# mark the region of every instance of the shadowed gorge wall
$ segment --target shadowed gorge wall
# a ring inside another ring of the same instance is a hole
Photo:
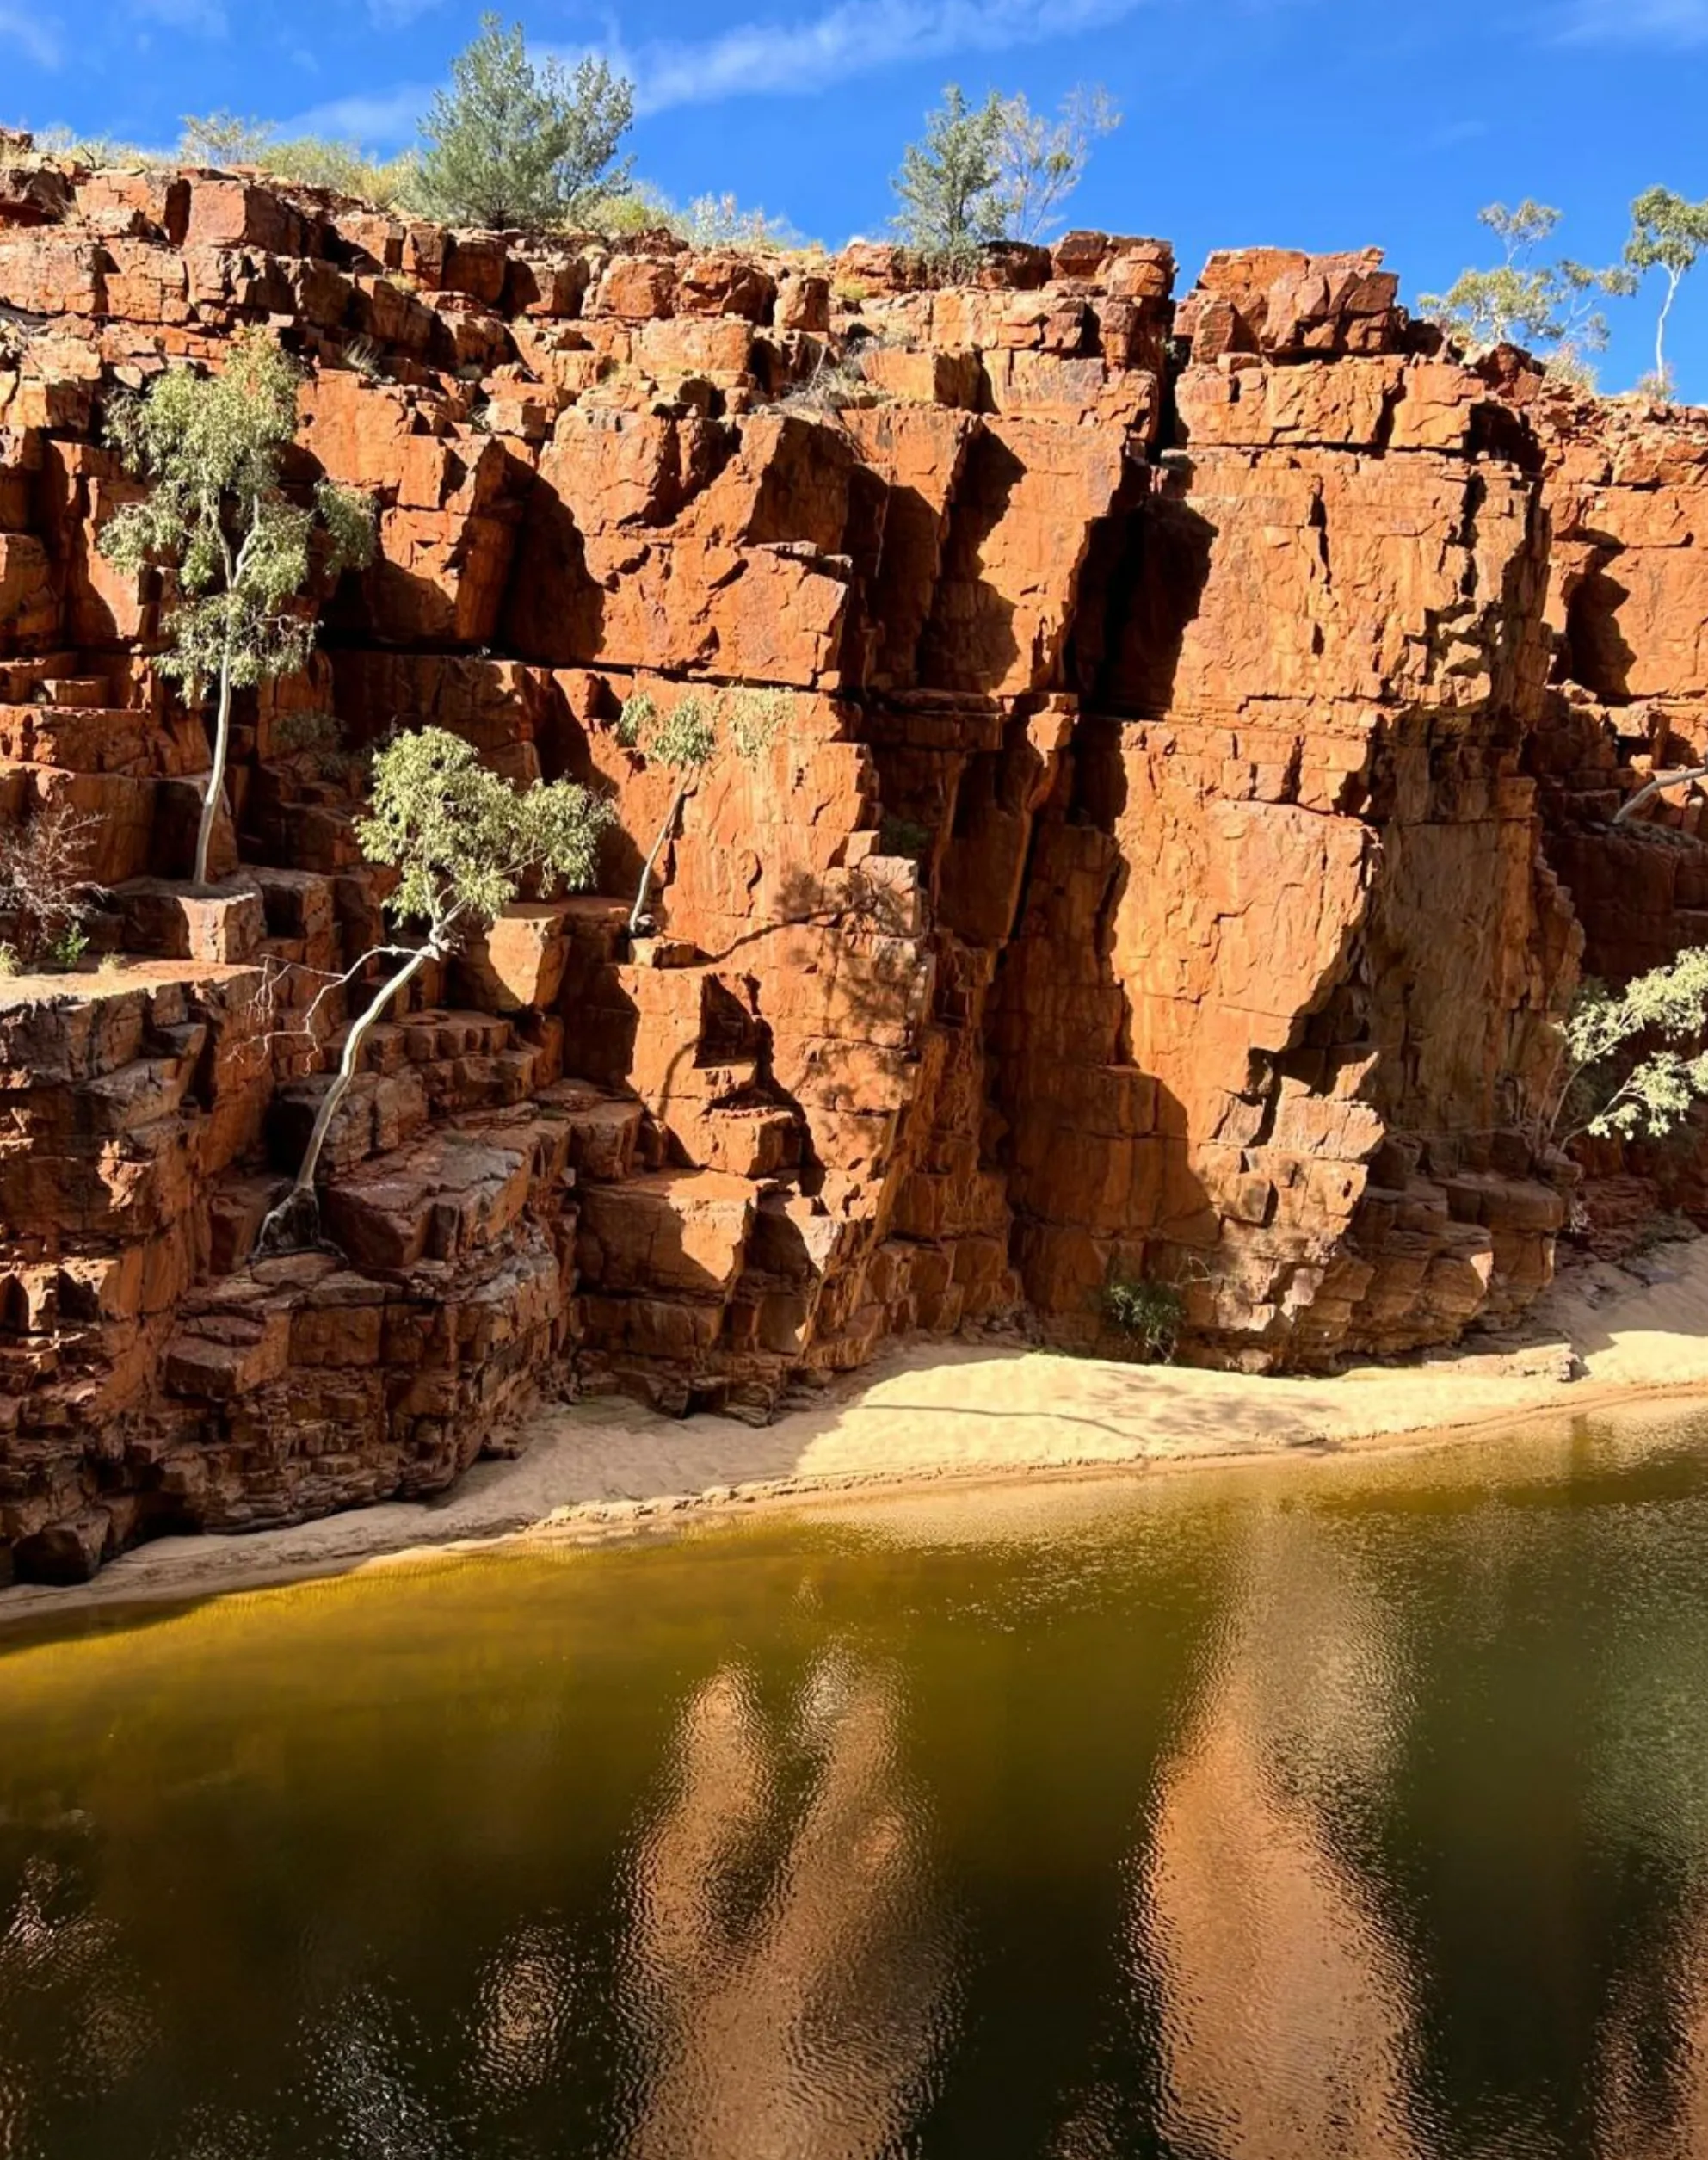
[[[1606,830],[1640,774],[1632,719],[1659,699],[1686,736],[1706,696],[1691,507],[1708,464],[1701,420],[1586,404],[1508,353],[1473,371],[1403,315],[1379,256],[1218,255],[1178,306],[1165,244],[1094,234],[990,251],[976,285],[940,288],[902,250],[860,244],[834,262],[447,231],[238,174],[88,171],[9,144],[0,180],[0,817],[66,803],[93,817],[94,946],[122,965],[0,983],[0,1569],[73,1576],[151,1530],[246,1527],[448,1484],[480,1449],[509,1447],[539,1389],[609,1386],[753,1416],[899,1333],[1015,1318],[1070,1346],[1106,1340],[1099,1292],[1113,1270],[1177,1285],[1193,1355],[1264,1369],[1436,1342],[1515,1311],[1547,1281],[1575,1169],[1537,1146],[1533,1112],[1584,932],[1612,972],[1686,935],[1698,842],[1666,822]],[[106,565],[96,536],[134,487],[103,443],[103,400],[265,321],[305,365],[292,485],[327,476],[375,492],[381,557],[327,597],[306,672],[242,699],[218,887],[187,886],[207,732],[151,667],[170,593]],[[250,1263],[257,1225],[300,1154],[348,1011],[309,1000],[377,937],[386,886],[355,845],[367,747],[421,724],[453,729],[514,781],[570,775],[612,793],[621,812],[593,896],[528,898],[382,1024],[328,1145],[324,1250]],[[756,690],[775,700],[771,739],[704,775],[659,867],[657,936],[626,936],[634,882],[675,781],[618,741],[621,703]],[[839,362],[859,370],[846,404],[823,392]]]

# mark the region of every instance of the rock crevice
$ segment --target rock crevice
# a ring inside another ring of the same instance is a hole
[[[480,1450],[509,1447],[540,1390],[609,1385],[752,1416],[898,1334],[1016,1319],[1068,1347],[1108,1340],[1100,1293],[1113,1271],[1163,1279],[1183,1298],[1189,1355],[1262,1370],[1435,1342],[1517,1311],[1546,1281],[1578,1169],[1540,1145],[1533,1113],[1580,956],[1616,975],[1708,923],[1693,824],[1607,824],[1662,750],[1699,744],[1708,696],[1695,491],[1708,483],[1702,420],[1584,403],[1510,353],[1471,369],[1406,318],[1378,256],[1224,253],[1177,304],[1165,244],[1094,234],[990,255],[977,283],[940,287],[901,250],[860,245],[835,262],[446,231],[240,174],[95,172],[18,150],[0,233],[0,818],[65,805],[95,819],[96,942],[119,966],[0,984],[0,1571],[67,1577],[160,1528],[242,1527],[447,1485]],[[216,888],[186,886],[207,737],[155,670],[163,594],[104,563],[101,525],[135,491],[102,438],[104,399],[172,361],[217,365],[236,330],[266,322],[305,363],[293,486],[326,477],[375,492],[380,559],[331,597],[306,671],[241,699]],[[619,805],[595,894],[519,904],[381,1026],[326,1150],[325,1251],[252,1262],[255,1229],[296,1159],[348,1015],[313,991],[375,941],[385,890],[355,845],[364,752],[395,726],[449,727],[514,780],[574,775]],[[657,936],[629,940],[628,901],[675,782],[618,740],[623,701],[771,692],[772,739],[705,774],[659,866]],[[1688,1151],[1665,1174],[1637,1156],[1591,1163],[1602,1188],[1676,1206],[1707,1199]]]

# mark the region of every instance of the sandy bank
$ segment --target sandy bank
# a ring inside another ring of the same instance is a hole
[[[118,1559],[91,1585],[71,1590],[19,1587],[0,1592],[0,1624],[94,1601],[194,1595],[305,1574],[333,1572],[386,1556],[516,1534],[602,1536],[771,1495],[796,1496],[861,1484],[1095,1468],[1140,1469],[1504,1424],[1543,1411],[1579,1412],[1645,1392],[1708,1390],[1708,1238],[1668,1245],[1624,1268],[1594,1263],[1570,1270],[1537,1306],[1521,1333],[1403,1364],[1360,1365],[1334,1379],[1273,1379],[1064,1357],[1006,1341],[907,1345],[816,1402],[760,1430],[714,1416],[671,1421],[618,1398],[541,1410],[525,1455],[478,1465],[453,1493],[434,1503],[388,1503],[275,1532],[160,1540]]]

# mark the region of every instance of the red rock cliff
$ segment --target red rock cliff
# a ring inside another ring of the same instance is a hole
[[[1030,1315],[1052,1341],[1092,1343],[1112,1267],[1180,1283],[1196,1354],[1262,1368],[1442,1341],[1517,1309],[1548,1279],[1569,1171],[1526,1137],[1583,932],[1612,969],[1671,946],[1708,889],[1693,839],[1605,824],[1640,772],[1619,730],[1645,699],[1688,736],[1705,660],[1693,490],[1708,483],[1708,429],[1564,403],[1523,365],[1471,373],[1406,320],[1378,256],[1224,255],[1176,307],[1166,245],[1090,234],[993,253],[977,287],[936,288],[897,250],[858,246],[833,263],[443,232],[239,176],[85,172],[15,150],[0,167],[0,816],[65,801],[96,816],[106,971],[0,984],[0,1567],[63,1577],[160,1527],[244,1527],[445,1485],[545,1387],[577,1379],[761,1416],[799,1379],[860,1364],[887,1336]],[[376,491],[382,559],[330,602],[312,667],[242,710],[224,886],[199,897],[185,877],[207,737],[152,671],[160,596],[105,565],[94,538],[131,487],[101,437],[102,395],[265,321],[307,362],[298,467]],[[362,748],[397,724],[463,733],[503,773],[598,780],[621,805],[599,898],[522,906],[382,1029],[328,1155],[330,1251],[247,1264],[256,1225],[299,1151],[338,1038],[292,1033],[292,1011],[372,940],[381,892],[353,841]],[[627,897],[671,783],[617,743],[621,701],[739,685],[785,693],[783,726],[757,762],[718,764],[691,799],[662,883],[663,938],[627,945]]]

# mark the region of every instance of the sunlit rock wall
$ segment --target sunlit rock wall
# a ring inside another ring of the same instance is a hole
[[[518,1444],[541,1390],[607,1385],[751,1416],[901,1333],[1021,1319],[1065,1345],[1108,1341],[1099,1293],[1113,1271],[1163,1279],[1186,1300],[1187,1355],[1267,1368],[1440,1341],[1518,1310],[1548,1277],[1570,1176],[1533,1121],[1582,938],[1569,897],[1601,878],[1606,846],[1561,762],[1590,702],[1698,692],[1689,517],[1704,431],[1567,406],[1522,362],[1469,371],[1404,316],[1378,256],[1224,255],[1177,306],[1166,245],[1090,234],[990,252],[977,284],[945,289],[893,248],[750,260],[675,245],[449,233],[240,175],[87,172],[12,145],[0,174],[0,816],[66,803],[85,815],[102,902],[84,972],[0,984],[7,1121],[0,1148],[0,1566],[71,1576],[152,1530],[254,1525],[448,1484],[478,1451]],[[381,559],[327,596],[310,670],[242,701],[219,890],[186,888],[206,731],[151,667],[169,594],[103,564],[100,526],[134,491],[102,440],[103,398],[267,322],[305,364],[292,485],[327,475],[375,491]],[[530,898],[383,1026],[328,1151],[325,1250],[250,1265],[256,1226],[299,1153],[347,1007],[314,996],[377,937],[385,890],[355,845],[366,748],[418,724],[451,727],[515,781],[570,775],[612,793],[621,813],[594,895]],[[657,938],[627,938],[628,903],[674,783],[617,739],[623,701],[768,694],[769,740],[705,775],[659,867]],[[1625,583],[1611,569],[1596,446],[1625,464]]]

